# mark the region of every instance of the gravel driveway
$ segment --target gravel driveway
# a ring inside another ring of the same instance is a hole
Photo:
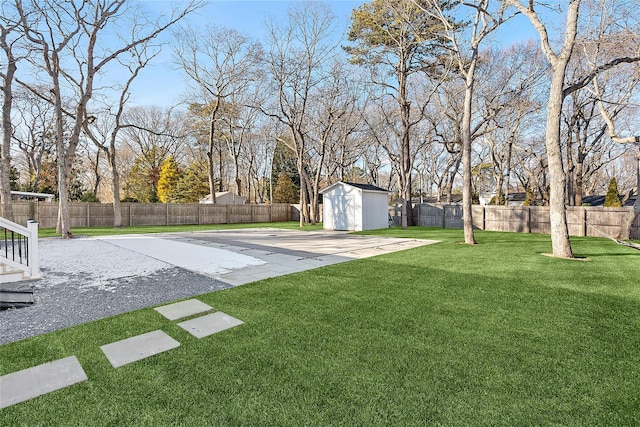
[[[40,261],[43,279],[23,283],[27,286],[33,287],[35,304],[28,307],[0,311],[0,345],[95,320],[163,303],[227,288],[232,286],[214,279],[108,243],[99,239],[81,238],[67,240],[49,238],[40,240]]]

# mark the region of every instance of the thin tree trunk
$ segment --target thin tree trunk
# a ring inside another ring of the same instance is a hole
[[[471,127],[472,101],[474,86],[474,81],[475,65],[477,61],[477,53],[474,53],[473,58],[470,63],[466,78],[466,85],[462,126],[462,152],[463,174],[463,216],[464,238],[466,244],[476,244],[473,228],[472,205],[472,181],[471,154]]]
[[[510,181],[511,169],[512,165],[511,164],[513,149],[513,139],[510,138],[508,145],[508,150],[506,162],[505,190],[504,193],[504,206],[508,206],[509,201],[510,189]]]
[[[640,150],[637,158],[636,179],[636,198],[635,202],[631,211],[624,216],[621,223],[621,230],[618,237],[621,240],[630,240],[631,229],[634,221],[640,214]]]

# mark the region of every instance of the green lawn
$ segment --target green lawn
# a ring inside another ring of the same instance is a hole
[[[263,281],[198,297],[246,324],[198,341],[150,308],[18,342],[0,346],[0,375],[63,357],[77,355],[90,381],[0,411],[0,425],[185,425],[247,426],[500,425],[526,425],[625,426],[640,425],[640,252],[600,238],[573,238],[574,251],[589,261],[573,261],[540,256],[551,249],[548,236],[477,231],[478,246],[462,245],[462,230],[415,228],[382,230],[375,234],[443,240],[437,244]],[[113,370],[98,347],[104,344],[160,328],[182,343],[178,349]]]

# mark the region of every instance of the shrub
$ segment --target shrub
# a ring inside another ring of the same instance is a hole
[[[611,178],[606,196],[604,203],[604,207],[622,207],[622,202],[619,195],[617,184],[615,177]]]

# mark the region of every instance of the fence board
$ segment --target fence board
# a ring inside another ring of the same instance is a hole
[[[474,205],[472,211],[474,228],[492,231],[501,231],[546,234],[550,234],[550,223],[549,208],[537,206],[527,207],[503,206],[484,206]],[[567,222],[570,236],[583,236],[616,237],[619,232],[622,219],[632,208],[576,207],[567,207]],[[448,228],[462,228],[462,205],[432,204],[421,204],[415,206],[416,216],[419,225],[426,226]],[[640,216],[634,222],[631,233],[631,238],[640,240]],[[390,213],[394,216],[400,215],[390,206]]]
[[[207,204],[167,204],[121,203],[122,226],[214,224],[264,222],[282,222],[291,220],[291,205],[287,204],[261,205],[229,205]],[[88,227],[108,227],[114,224],[113,204],[91,203],[69,203],[69,211],[71,228]],[[13,202],[14,221],[25,226],[28,220],[33,219],[39,222],[40,228],[55,228],[57,221],[58,205],[54,203],[22,202]]]
[[[121,203],[122,225],[212,224],[291,221],[296,207],[288,204],[258,205],[178,204],[157,204]],[[549,207],[522,207],[484,206],[474,205],[473,210],[473,224],[475,228],[489,230],[546,234],[550,234]],[[567,219],[570,235],[581,236],[616,237],[619,232],[622,218],[633,208],[577,207],[567,207]],[[462,205],[421,204],[414,206],[414,217],[419,225],[448,228],[462,228]],[[113,225],[113,205],[96,203],[69,203],[71,227],[107,227]],[[38,202],[13,202],[14,221],[25,226],[28,219],[36,220],[41,228],[55,228],[57,221],[58,205],[54,203]],[[631,238],[640,240],[640,216],[634,222],[631,232]],[[389,210],[396,224],[400,224],[400,209],[390,205]]]

